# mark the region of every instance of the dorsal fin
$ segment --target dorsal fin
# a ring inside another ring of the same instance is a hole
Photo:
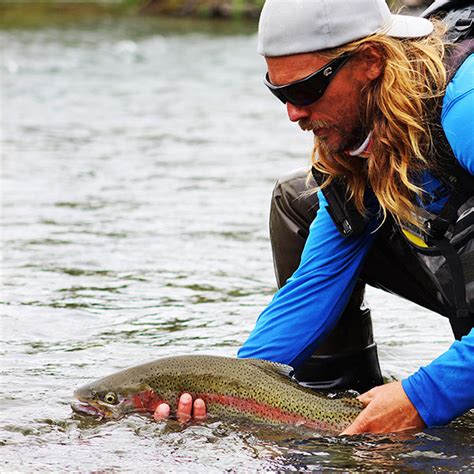
[[[244,359],[249,363],[255,366],[265,370],[269,372],[283,376],[287,378],[290,377],[292,372],[293,372],[293,368],[290,366],[261,359]]]

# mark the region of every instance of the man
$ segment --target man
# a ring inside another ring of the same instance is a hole
[[[474,406],[474,368],[472,216],[474,160],[474,58],[471,44],[465,42],[448,56],[450,78],[446,88],[445,47],[441,34],[424,18],[391,15],[384,0],[266,0],[259,24],[259,52],[265,57],[268,68],[265,85],[286,105],[289,119],[315,134],[313,164],[320,189],[317,196],[305,194],[306,172],[297,172],[279,181],[274,193],[271,215],[272,244],[278,282],[281,287],[259,318],[248,340],[239,351],[239,357],[255,357],[292,365],[296,381],[317,389],[352,388],[367,392],[358,397],[367,407],[344,434],[397,431],[447,423]],[[403,381],[381,385],[381,379],[368,311],[359,310],[364,286],[367,282],[406,298],[449,318],[457,340],[445,354]],[[189,418],[192,402],[190,395],[184,395],[178,411]],[[205,407],[201,400],[194,401],[194,416],[205,417]],[[167,415],[169,407],[158,408],[156,418]]]

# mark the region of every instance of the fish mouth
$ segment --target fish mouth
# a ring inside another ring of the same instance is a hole
[[[85,415],[101,419],[120,419],[126,414],[135,412],[144,413],[153,413],[160,401],[152,390],[148,389],[139,392],[134,392],[128,396],[122,393],[117,394],[117,403],[109,404],[102,401],[95,391],[87,390],[77,390],[74,394],[71,407],[74,412],[81,415]]]
[[[92,400],[85,400],[79,397],[78,397],[71,402],[71,407],[74,412],[83,415],[91,416],[100,419],[118,419],[122,417],[124,413],[123,410],[126,410],[126,405],[123,403],[113,406]]]
[[[97,407],[87,402],[79,400],[75,400],[71,403],[71,407],[73,411],[79,414],[91,416],[99,418],[103,418],[105,415],[105,413]]]

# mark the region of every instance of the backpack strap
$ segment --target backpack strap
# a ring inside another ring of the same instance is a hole
[[[474,195],[474,177],[460,165],[454,154],[441,124],[441,113],[438,113],[431,130],[434,145],[431,162],[435,163],[430,172],[443,183],[449,191],[450,195],[445,205],[437,217],[428,222],[429,228],[427,229],[432,237],[438,239],[445,234],[449,227],[457,218],[457,211],[461,205]],[[474,52],[474,39],[465,40],[451,48],[445,60],[448,77],[448,81],[450,81],[466,58]]]
[[[340,234],[346,237],[360,235],[366,226],[366,220],[364,216],[360,214],[356,207],[353,199],[349,200],[345,197],[347,188],[344,178],[334,178],[332,182],[321,190],[328,203],[327,210]],[[317,185],[320,188],[324,181],[324,175],[313,167],[311,171]]]

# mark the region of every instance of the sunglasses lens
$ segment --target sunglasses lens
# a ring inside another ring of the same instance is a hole
[[[321,90],[316,90],[310,87],[305,84],[301,84],[297,86],[291,86],[287,88],[281,89],[269,89],[284,105],[288,102],[294,105],[299,106],[306,106],[318,100],[322,95]]]
[[[284,92],[278,89],[273,89],[269,87],[268,88],[272,94],[276,97],[285,105],[288,100]]]
[[[322,94],[320,91],[320,88],[314,87],[310,84],[302,83],[287,89],[286,94],[287,101],[294,105],[299,106],[306,106],[311,104],[321,98]]]
[[[349,58],[350,54],[343,54],[329,63],[321,69],[317,71],[310,76],[294,83],[283,86],[275,86],[269,81],[268,74],[265,79],[265,83],[271,92],[281,101],[285,104],[288,102],[296,106],[307,106],[315,102],[321,98],[332,79],[336,73],[344,64]]]

